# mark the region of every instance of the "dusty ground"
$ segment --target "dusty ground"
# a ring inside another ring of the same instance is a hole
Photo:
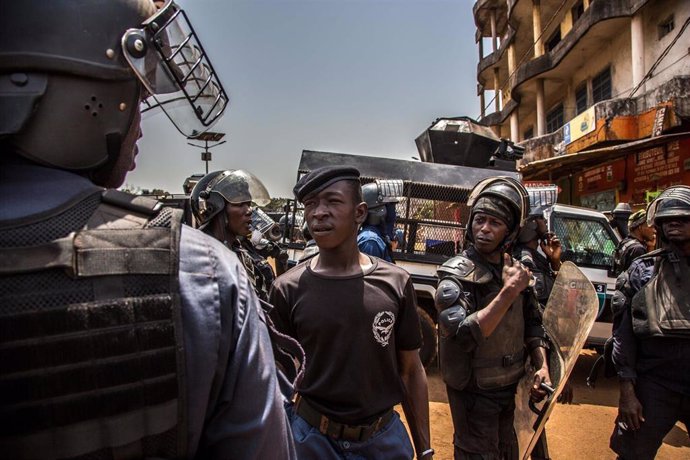
[[[596,357],[595,352],[583,351],[571,376],[571,381],[574,387],[574,400],[572,406],[557,405],[547,425],[548,440],[551,457],[556,460],[565,459],[615,459],[615,454],[607,447],[617,409],[618,390],[616,379],[607,380],[601,375],[594,390],[586,387],[585,380]],[[432,445],[436,451],[435,458],[441,460],[453,458],[452,436],[453,430],[444,386],[437,369],[433,368],[429,370],[430,409]],[[690,459],[690,443],[686,429],[682,424],[677,424],[673,430],[667,435],[657,457],[660,460]]]

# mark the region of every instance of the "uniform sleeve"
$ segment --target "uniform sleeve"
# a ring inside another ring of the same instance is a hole
[[[358,242],[358,246],[361,252],[378,258],[385,259],[385,247],[377,239],[373,238],[364,238]]]
[[[444,288],[441,282],[437,291],[436,306],[439,313],[454,307],[460,306],[467,315],[458,325],[454,336],[449,337],[461,351],[470,352],[474,350],[484,339],[477,317],[477,307],[475,297],[472,293],[471,285],[467,285],[453,277],[444,278],[446,283],[453,283],[448,286],[455,286],[458,290],[458,297],[449,302],[444,302],[439,298],[442,294],[439,290]],[[439,318],[439,324],[443,331],[443,326]],[[448,330],[451,335],[453,330]],[[452,293],[452,298],[456,295]],[[454,325],[451,329],[455,329]]]
[[[421,327],[417,307],[416,294],[411,280],[408,276],[400,303],[400,310],[399,319],[396,323],[396,327],[395,331],[396,337],[396,347],[400,350],[413,350],[421,348],[422,344]]]
[[[242,267],[234,254],[218,242],[188,227],[183,227],[180,248],[180,288],[187,375],[187,401],[189,444],[189,457],[254,459],[273,458],[296,458],[288,419],[284,409],[284,399],[279,390],[271,344],[258,301]]]
[[[646,283],[651,277],[653,267],[647,267],[643,260],[638,260],[633,263],[627,272],[622,273],[617,280],[615,293],[612,301],[613,313],[613,345],[612,358],[619,378],[625,380],[636,380],[637,343],[632,326],[632,320],[630,307],[632,298]]]

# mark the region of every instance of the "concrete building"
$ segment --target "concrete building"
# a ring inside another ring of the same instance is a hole
[[[690,182],[690,0],[477,0],[473,7],[479,56],[477,71],[478,93],[481,103],[481,122],[492,127],[498,136],[509,139],[526,148],[520,167],[524,180],[554,182],[562,188],[561,201],[609,211],[619,202],[625,201],[639,207],[667,185]]]

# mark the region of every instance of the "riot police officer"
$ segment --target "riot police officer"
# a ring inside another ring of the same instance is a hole
[[[614,261],[613,270],[616,276],[618,276],[629,268],[634,259],[648,252],[648,247],[652,246],[655,241],[655,232],[654,227],[647,226],[647,215],[645,209],[641,209],[629,215],[628,224],[628,234],[618,245],[614,254]]]
[[[392,240],[395,236],[394,228],[396,217],[396,211],[395,206],[398,201],[398,196],[402,195],[402,180],[381,180],[362,185],[362,196],[368,207],[367,217],[357,236],[357,244],[361,252],[377,257],[392,263]]]
[[[119,187],[134,164],[140,130],[140,100],[163,109],[183,134],[197,135],[214,124],[227,106],[227,97],[184,12],[170,0],[157,9],[151,0],[27,0],[1,3],[0,26],[0,213],[0,378],[3,387],[0,403],[0,450],[5,458],[291,458],[294,452],[267,334],[257,299],[237,259],[216,240],[181,224],[181,215],[150,200],[102,187]]]
[[[537,206],[530,210],[528,218],[519,233],[513,254],[517,260],[530,269],[535,280],[534,288],[540,304],[545,305],[551,292],[557,273],[561,265],[562,246],[560,241],[555,234],[548,232],[545,216],[550,210],[550,206]]]
[[[252,231],[252,203],[262,206],[269,203],[270,197],[263,183],[251,173],[243,170],[227,170],[212,172],[203,177],[195,186],[190,196],[191,204],[199,229],[219,240],[237,255],[242,263],[257,294],[263,301],[267,300],[269,291],[275,277],[273,269],[248,238]],[[267,242],[266,246],[273,244]]]
[[[528,288],[531,277],[528,270],[509,255],[508,251],[528,213],[529,201],[525,188],[512,178],[500,177],[485,180],[475,186],[467,203],[471,209],[466,231],[467,247],[462,254],[449,260],[438,270],[439,282],[436,298],[441,336],[440,358],[443,377],[446,384],[454,427],[455,458],[517,458],[518,453],[513,421],[517,385],[524,372],[525,349],[530,353],[536,369],[532,394],[535,400],[546,396],[540,388],[541,383],[551,384],[546,356],[546,337],[536,299]]]
[[[620,382],[619,410],[610,445],[621,459],[653,459],[663,439],[679,419],[687,426],[690,422],[690,295],[688,288],[690,275],[690,187],[678,185],[667,189],[647,206],[647,223],[654,227],[663,247],[641,256],[617,279],[617,289],[612,302],[614,313],[613,338],[613,359]]]

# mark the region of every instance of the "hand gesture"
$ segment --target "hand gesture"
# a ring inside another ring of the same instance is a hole
[[[528,268],[527,268],[518,261],[513,262],[513,260],[509,254],[503,254],[504,262],[502,272],[502,279],[504,287],[505,288],[513,290],[517,293],[519,293],[526,289],[532,279],[532,275]]]
[[[552,265],[559,266],[561,261],[562,249],[562,245],[558,237],[553,233],[548,233],[545,239],[540,241],[540,246],[542,250]]]

